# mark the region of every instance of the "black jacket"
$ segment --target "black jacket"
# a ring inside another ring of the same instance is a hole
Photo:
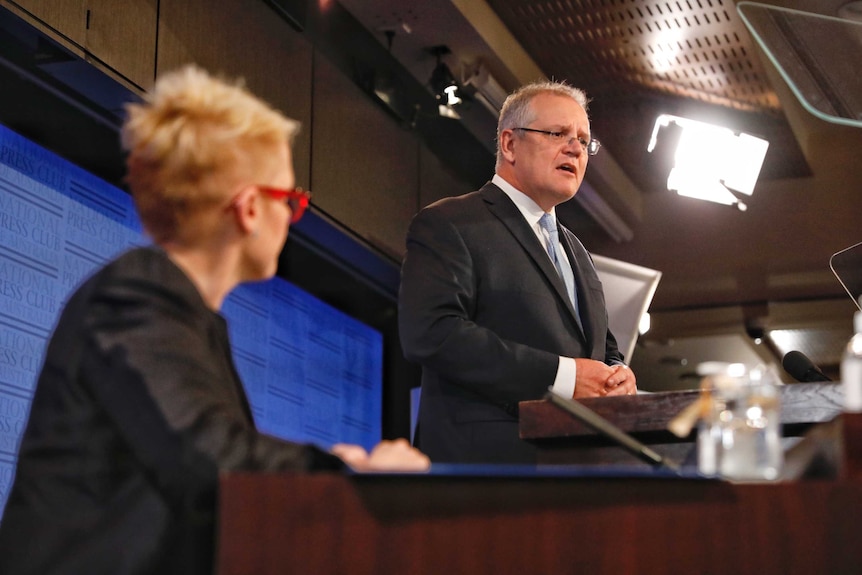
[[[20,449],[16,476],[0,527],[0,574],[32,574],[211,573],[219,470],[297,470],[340,467],[339,460],[312,447],[285,442],[257,433],[241,382],[234,367],[224,318],[207,308],[193,284],[159,248],[141,248],[127,252],[88,280],[69,300],[49,345]]]

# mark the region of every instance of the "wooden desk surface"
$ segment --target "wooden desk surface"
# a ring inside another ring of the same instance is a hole
[[[682,391],[607,398],[595,398],[580,400],[583,404],[624,430],[634,434],[652,434],[654,438],[672,442],[680,440],[667,431],[668,422],[698,397],[699,391]],[[785,429],[785,435],[799,435],[814,423],[829,421],[841,412],[843,397],[839,384],[829,383],[784,385],[780,387],[782,423]],[[595,436],[596,432],[545,400],[520,402],[520,436],[525,439],[540,439],[566,437],[586,437]],[[693,434],[686,440],[694,441]]]

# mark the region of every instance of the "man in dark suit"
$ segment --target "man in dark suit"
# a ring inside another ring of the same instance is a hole
[[[556,223],[555,206],[572,198],[582,182],[589,155],[598,152],[598,142],[591,139],[586,97],[582,91],[560,83],[544,82],[523,87],[508,97],[499,119],[496,175],[478,191],[432,204],[415,216],[408,234],[399,302],[399,327],[405,357],[422,365],[422,388],[419,414],[418,443],[432,461],[535,463],[535,448],[518,437],[517,408],[519,401],[541,398],[550,386],[559,395],[578,398],[636,393],[636,382],[609,330],[602,287],[588,253],[572,232]]]

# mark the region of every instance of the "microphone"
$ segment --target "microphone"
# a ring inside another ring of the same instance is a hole
[[[791,351],[784,355],[782,362],[782,366],[788,374],[798,381],[803,383],[818,382],[831,382],[832,380],[823,373],[804,353],[797,351]]]

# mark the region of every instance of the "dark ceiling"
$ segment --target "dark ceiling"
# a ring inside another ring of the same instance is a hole
[[[394,57],[424,82],[435,64],[427,48],[446,44],[452,52],[445,60],[456,74],[483,64],[506,91],[539,77],[561,79],[586,90],[592,100],[590,107],[593,132],[605,145],[588,169],[587,182],[612,220],[622,224],[623,237],[609,230],[587,195],[559,208],[559,214],[593,252],[663,272],[651,308],[654,328],[642,338],[632,359],[642,381],[651,389],[691,387],[696,363],[709,360],[779,363],[784,352],[799,348],[835,376],[843,344],[849,339],[854,305],[828,267],[831,254],[862,241],[862,167],[857,150],[862,149],[862,129],[822,120],[805,110],[758,45],[731,0],[437,0],[342,0],[342,4],[390,49]],[[661,158],[646,149],[657,115],[672,114],[716,123],[768,139],[769,147],[760,178],[745,211],[682,197],[667,191]],[[778,0],[769,4],[836,17],[845,0]],[[479,122],[474,129],[481,141],[493,141],[493,132]],[[835,60],[862,58],[862,44],[855,43],[855,53],[835,53]],[[775,337],[755,346],[751,337],[775,331]]]

